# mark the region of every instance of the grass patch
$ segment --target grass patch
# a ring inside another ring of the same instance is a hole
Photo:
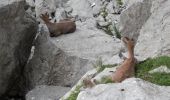
[[[110,21],[109,23],[107,18],[106,18],[109,14],[108,13],[108,9],[106,7],[107,5],[104,6],[104,7],[100,9],[99,14],[100,15],[103,17],[104,21],[104,22],[108,22],[108,23],[107,25],[103,26],[101,26],[98,22],[97,24],[97,28],[101,29],[107,34],[112,36],[116,35],[114,36],[120,39],[121,38],[121,34],[117,28],[116,25],[111,22]],[[117,0],[117,2],[119,5],[123,5],[123,2],[121,0]]]
[[[163,56],[159,57],[151,59],[150,58],[136,65],[136,69],[135,76],[138,78],[144,79],[145,80],[159,85],[170,86],[170,74],[164,73],[151,73],[153,74],[148,73],[149,71],[159,67],[162,65],[164,65],[168,67],[169,69],[170,67],[170,57],[166,56]]]
[[[75,90],[71,92],[70,96],[65,100],[76,100],[78,96],[79,92],[80,94],[80,89],[82,86],[83,85],[80,85],[76,86]]]
[[[100,84],[104,84],[113,83],[112,79],[110,78],[112,77],[105,76],[107,77],[102,77]]]
[[[115,24],[113,27],[114,33],[115,31],[115,36],[119,39],[121,39],[121,34],[119,30],[117,28]]]
[[[102,8],[99,13],[100,13],[100,14],[104,19],[106,22],[106,16],[107,18],[108,14],[106,6]]]
[[[121,5],[119,6],[123,5],[123,4],[122,0],[116,0],[118,5]]]
[[[105,68],[111,68],[117,66],[117,64],[111,64],[103,65],[102,59],[100,57],[94,64],[93,62],[93,67],[97,70],[97,74],[98,73],[102,72]]]
[[[102,59],[101,58],[97,60],[95,64],[93,64],[93,67],[97,70],[97,74],[98,73],[102,72],[105,68],[111,68],[117,66],[117,64],[113,64],[103,65]]]
[[[113,36],[112,29],[111,30],[112,24],[110,24],[106,26],[103,26],[103,31],[104,29],[105,33],[111,36]]]

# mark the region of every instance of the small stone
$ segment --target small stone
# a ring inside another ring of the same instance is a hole
[[[125,89],[121,89],[121,91],[125,91]]]
[[[157,72],[160,73],[168,73],[166,74],[170,73],[170,69],[166,66],[162,66],[164,65],[161,66],[150,71],[149,72],[150,74],[157,73]]]

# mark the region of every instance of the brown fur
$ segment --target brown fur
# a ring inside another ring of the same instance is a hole
[[[61,22],[55,23],[50,22],[48,14],[46,13],[47,14],[42,14],[40,17],[45,23],[47,26],[49,30],[51,38],[52,37],[56,37],[62,34],[66,34],[75,32],[76,28],[76,26],[75,22],[72,21],[68,19],[64,20],[59,21]]]
[[[122,82],[124,79],[134,76],[134,69],[136,62],[136,60],[134,56],[134,40],[132,39],[130,39],[126,37],[125,37],[122,39],[126,46],[128,50],[128,58],[125,59],[125,60],[116,71],[112,77],[112,80],[115,82]]]

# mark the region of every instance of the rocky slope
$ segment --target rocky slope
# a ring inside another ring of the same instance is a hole
[[[110,63],[108,60],[119,53],[121,48],[121,43],[119,39],[114,39],[110,36],[104,33],[104,31],[97,29],[96,24],[96,18],[93,17],[93,10],[87,14],[88,11],[80,12],[81,9],[91,9],[91,5],[88,1],[84,1],[81,2],[77,1],[70,1],[66,4],[62,5],[62,3],[66,1],[61,2],[60,8],[56,9],[55,16],[53,16],[54,9],[49,7],[54,7],[57,1],[54,4],[54,1],[48,2],[50,1],[45,1],[37,0],[34,5],[30,5],[35,7],[36,15],[37,19],[41,21],[38,16],[42,13],[47,12],[52,16],[52,21],[64,18],[67,16],[75,17],[77,28],[76,32],[70,34],[64,35],[54,38],[50,38],[48,34],[48,30],[46,28],[44,24],[42,24],[42,29],[39,34],[35,42],[35,50],[33,58],[29,61],[26,67],[26,77],[30,84],[29,88],[33,88],[39,85],[54,85],[66,87],[70,87],[74,86],[79,79],[89,70],[93,68],[92,64],[101,57],[104,63]],[[76,7],[76,2],[81,4]],[[85,4],[85,8],[80,5],[84,4],[82,2]],[[72,9],[71,13],[69,11]]]
[[[128,0],[124,0],[124,3],[127,4],[126,9],[121,13],[120,18],[120,30],[122,34],[126,36],[133,37],[136,41],[135,54],[138,60],[142,61],[148,58],[153,57],[164,55],[169,55],[168,49],[169,47],[169,40],[167,39],[169,36],[167,28],[168,29],[169,29],[168,24],[168,16],[169,18],[167,7],[170,4],[168,0],[138,0],[132,1]],[[145,82],[145,81],[133,78],[134,79],[128,79],[121,83],[117,84],[107,84],[97,85],[91,89],[80,90],[77,100],[91,100],[89,99],[96,100],[131,100],[135,99],[144,100],[169,100],[169,86],[160,86]],[[72,94],[77,92],[76,88],[81,84],[82,80],[80,80],[80,82],[69,92],[60,100],[72,98]],[[127,91],[125,90],[130,87],[130,89],[134,90],[134,94],[133,91]],[[103,74],[99,77],[101,78],[106,75],[110,75],[108,74]],[[168,78],[166,82],[170,82]],[[122,87],[127,88],[122,90]],[[131,88],[129,84],[133,86]],[[158,93],[159,95],[156,94]]]
[[[54,100],[58,99],[68,91],[70,91],[61,99],[68,100],[73,100],[68,98],[80,84],[82,86],[82,79],[93,76],[96,80],[101,81],[102,77],[112,75],[116,69],[116,68],[107,69],[97,75],[96,69],[95,69],[87,73],[86,72],[97,66],[95,61],[99,61],[99,66],[108,66],[108,64],[119,64],[122,60],[120,58],[122,53],[126,55],[125,49],[120,40],[120,35],[134,38],[136,42],[135,55],[138,60],[142,61],[148,58],[163,55],[169,55],[169,36],[168,32],[169,26],[168,24],[169,20],[169,10],[168,10],[170,3],[168,0],[25,0],[28,4],[27,6],[23,0],[4,0],[0,4],[0,16],[1,21],[0,28],[0,45],[2,49],[0,51],[0,95],[6,93],[13,93],[14,96],[17,93],[30,91],[25,98],[28,100],[48,100],[46,99]],[[88,98],[93,98],[93,100],[131,100],[135,99],[146,100],[169,100],[169,87],[159,86],[146,82],[144,80],[132,78],[133,79],[128,79],[121,83],[117,84],[111,83],[110,84],[96,85],[93,89],[81,90],[77,100],[91,100]],[[52,38],[50,36],[47,28],[43,21],[39,18],[40,14],[45,13],[45,11],[49,13],[52,22],[56,22],[67,17],[71,17],[76,23],[77,29],[74,33]],[[40,22],[38,29],[35,19]],[[132,89],[135,94],[130,94]],[[39,30],[36,36],[35,38],[36,30]],[[160,95],[156,95],[156,93],[160,93]],[[152,97],[148,95],[152,93]],[[125,88],[119,88],[123,86]],[[139,93],[135,93],[136,90]],[[110,94],[114,94],[111,97]]]

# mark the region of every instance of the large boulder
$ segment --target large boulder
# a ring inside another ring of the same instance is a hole
[[[1,0],[0,5],[0,53],[0,96],[5,93],[9,94],[12,92],[13,94],[17,93],[24,87],[22,87],[25,83],[22,81],[21,83],[21,79],[24,79],[23,72],[24,72],[24,68],[26,64],[29,57],[33,41],[36,34],[37,28],[37,24],[35,20],[35,19],[28,15],[25,11],[27,7],[24,0]]]
[[[97,85],[94,87],[90,89],[87,89],[79,93],[77,100],[169,100],[170,96],[170,87],[168,86],[160,86],[144,81],[140,79],[132,78],[128,78],[130,79],[127,79],[121,83],[109,84],[103,84]]]
[[[170,44],[169,40],[170,36],[169,32],[170,30],[169,26],[170,20],[169,7],[170,9],[170,1],[168,0],[153,0],[152,3],[151,10],[151,14],[147,21],[146,22],[141,29],[139,35],[140,33],[139,39],[138,37],[138,42],[135,49],[136,53],[137,54],[139,59],[145,59],[149,57],[153,57],[161,55],[170,55]]]
[[[127,36],[131,38],[133,37],[136,41],[139,35],[140,30],[150,16],[151,14],[150,10],[151,8],[151,0],[135,0],[134,2],[134,0],[127,2],[128,0],[124,3],[127,3],[128,6],[127,6],[126,10],[123,11],[120,16],[120,30],[123,36]]]

